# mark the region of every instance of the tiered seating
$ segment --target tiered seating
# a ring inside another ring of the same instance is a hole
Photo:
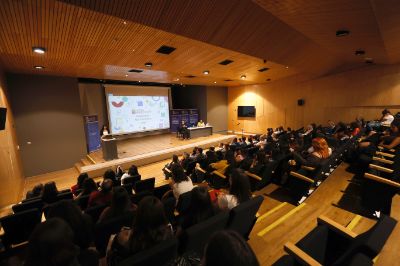
[[[285,249],[289,254],[289,256],[284,256],[273,265],[365,265],[363,264],[356,264],[364,261],[371,265],[372,260],[379,254],[397,222],[396,220],[387,216],[383,216],[370,230],[362,234],[358,235],[330,219],[324,216],[318,217],[318,225],[296,244],[290,243],[285,244]]]

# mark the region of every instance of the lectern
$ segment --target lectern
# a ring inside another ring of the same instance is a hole
[[[102,136],[102,144],[103,158],[107,161],[115,159],[118,159],[117,145],[117,141],[114,137],[110,136],[112,135]]]

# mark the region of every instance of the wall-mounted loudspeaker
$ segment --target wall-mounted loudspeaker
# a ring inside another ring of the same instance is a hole
[[[297,102],[298,106],[303,106],[305,104],[305,100],[303,99],[298,99]]]
[[[4,130],[5,129],[6,115],[7,109],[5,108],[0,108],[0,130]]]

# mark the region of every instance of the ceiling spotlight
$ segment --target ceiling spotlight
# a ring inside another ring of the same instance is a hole
[[[141,83],[140,79],[138,82]]]
[[[122,24],[127,25],[127,22],[125,21],[122,22],[124,23]]]
[[[42,47],[33,47],[32,50],[34,53],[43,54],[46,52],[46,49]]]
[[[46,67],[42,66],[34,66],[35,69],[44,69]]]
[[[365,63],[370,64],[374,63],[374,62],[373,58],[371,58],[367,57],[366,59],[365,57]]]
[[[179,77],[178,79],[177,77],[175,81],[179,81]]]
[[[145,65],[145,67],[150,68],[154,65],[150,62],[146,62]]]
[[[351,33],[349,32],[351,31],[344,29],[340,30],[337,30],[336,33],[336,37],[342,37],[347,36]]]
[[[290,68],[288,67],[290,66],[285,66],[286,69]]]
[[[125,74],[125,77],[128,77],[128,74]]]
[[[243,80],[246,79],[246,75],[241,75],[241,77],[239,77]]]
[[[214,85],[215,84],[218,82],[214,81]]]
[[[204,76],[205,75],[207,75],[211,72],[208,70],[207,70],[203,71]]]
[[[356,56],[360,56],[365,54],[365,51],[363,50],[356,50],[355,53]]]

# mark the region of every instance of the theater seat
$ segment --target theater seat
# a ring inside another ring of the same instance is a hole
[[[185,231],[180,239],[180,243],[179,252],[193,258],[201,258],[205,245],[210,237],[213,233],[225,229],[229,216],[229,212],[222,212],[198,224],[192,226]]]
[[[97,223],[98,220],[100,216],[103,211],[108,205],[102,204],[103,205],[98,205],[91,207],[87,208],[85,211],[85,213],[89,215],[92,219],[93,224]]]
[[[150,178],[138,181],[135,183],[134,190],[136,194],[143,192],[149,192],[153,193],[154,188],[155,184],[155,178],[153,177],[154,178]]]
[[[133,265],[138,266],[155,266],[174,265],[170,262],[173,262],[177,256],[177,252],[178,242],[175,238],[168,240],[166,240],[151,248],[140,252],[130,257],[118,264],[120,266],[129,266]]]
[[[141,179],[141,175],[134,175],[136,176],[131,176],[127,177],[122,180],[122,185],[131,184],[133,185],[131,186],[134,186],[136,182],[140,181]]]
[[[2,236],[2,240],[5,247],[8,248],[12,245],[20,244],[28,240],[32,232],[35,228],[37,224],[41,223],[41,212],[37,209],[29,209],[31,210],[22,211],[18,213],[9,215],[1,218],[0,221],[4,231],[4,235]]]
[[[243,203],[242,203],[235,207],[230,211],[229,218],[226,229],[233,230],[239,233],[244,239],[248,239],[248,237],[256,221],[256,214],[264,199],[263,196],[257,196]]]
[[[40,199],[35,199],[37,200],[33,200],[18,204],[12,206],[12,209],[14,213],[17,213],[32,209],[36,209],[41,212],[44,205],[43,201]]]

